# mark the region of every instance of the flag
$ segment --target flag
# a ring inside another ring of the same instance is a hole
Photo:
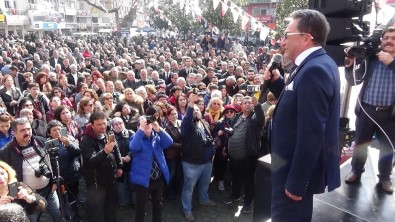
[[[221,13],[222,17],[224,17],[228,9],[228,4],[227,6],[228,1],[226,0],[223,1],[225,2],[222,2],[222,9]]]
[[[213,0],[213,8],[215,11],[218,6],[220,1],[221,0]]]

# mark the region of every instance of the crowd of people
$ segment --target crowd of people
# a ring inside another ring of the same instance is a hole
[[[31,222],[39,221],[42,210],[47,210],[53,221],[62,221],[69,210],[59,209],[68,203],[86,202],[86,221],[117,221],[117,209],[135,205],[135,222],[145,221],[147,200],[152,202],[152,221],[161,221],[162,199],[180,198],[185,219],[192,222],[195,218],[192,211],[193,193],[197,187],[199,204],[209,206],[217,205],[209,196],[208,189],[211,183],[219,193],[229,188],[230,196],[221,202],[228,204],[243,201],[241,213],[251,213],[255,187],[254,177],[258,157],[268,153],[272,153],[272,221],[312,221],[313,195],[340,187],[338,135],[340,102],[340,82],[337,66],[323,48],[330,28],[325,16],[315,10],[300,10],[293,13],[279,50],[267,47],[249,48],[231,40],[226,34],[214,39],[207,33],[201,42],[171,38],[165,39],[153,36],[128,38],[120,38],[115,35],[101,35],[78,38],[58,35],[21,39],[15,36],[0,39],[0,205],[14,203],[22,207]],[[368,74],[376,86],[384,81],[388,84],[380,90],[373,90],[371,84],[364,86],[362,107],[371,111],[383,125],[393,113],[394,94],[393,78],[386,74],[393,71],[393,28],[383,33],[382,47],[386,51],[372,59],[376,71]],[[354,154],[351,174],[347,175],[346,182],[354,183],[360,180],[366,158],[366,146],[376,131],[373,123],[365,128],[366,116],[358,116],[356,145],[362,147]],[[380,154],[380,183],[387,193],[394,192],[390,179],[392,158],[387,140],[377,133],[385,145]],[[271,70],[269,64],[276,53],[284,54],[283,63]],[[74,219],[82,219],[76,204],[71,204]],[[81,180],[85,180],[86,200],[79,191]],[[59,184],[66,187],[67,195],[59,192]],[[381,100],[377,98],[379,93],[390,94]],[[225,182],[227,170],[231,177],[229,184]]]
[[[146,203],[150,197],[153,204],[153,221],[161,221],[162,196],[169,199],[181,198],[185,218],[193,222],[192,205],[192,194],[195,187],[199,188],[199,200],[202,205],[212,206],[217,204],[208,197],[208,188],[213,174],[218,192],[225,191],[225,174],[229,167],[232,177],[232,195],[223,202],[229,204],[242,199],[244,186],[245,198],[242,213],[250,213],[252,209],[255,164],[258,156],[268,152],[265,145],[261,146],[262,130],[265,124],[264,112],[277,102],[274,95],[263,90],[263,72],[276,50],[268,47],[249,48],[229,39],[226,34],[214,39],[207,33],[201,42],[178,39],[164,39],[153,36],[128,38],[120,38],[115,35],[104,35],[77,38],[58,35],[20,39],[16,36],[0,39],[0,69],[1,73],[0,104],[0,158],[16,171],[16,177],[21,184],[20,190],[35,191],[36,198],[16,197],[38,205],[25,211],[31,221],[37,221],[42,210],[46,209],[54,221],[61,221],[63,216],[59,211],[60,195],[56,191],[54,176],[55,169],[48,156],[48,141],[58,140],[60,177],[68,192],[68,201],[85,201],[79,192],[80,180],[84,178],[87,189],[86,204],[89,221],[116,221],[116,209],[136,205],[136,221],[144,221]],[[76,204],[72,204],[76,219],[80,217]],[[4,203],[14,199],[8,198]]]

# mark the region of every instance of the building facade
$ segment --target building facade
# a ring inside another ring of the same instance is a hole
[[[32,32],[36,32],[40,34],[50,31],[60,31],[67,34],[78,32],[98,32],[102,30],[110,31],[116,24],[116,22],[121,20],[129,11],[132,6],[129,0],[90,0],[91,2],[108,10],[119,8],[118,13],[108,13],[90,5],[83,0],[0,0],[0,33],[5,35],[16,34],[23,35]]]
[[[272,29],[275,29],[276,18],[275,13],[276,15],[276,4],[282,0],[247,0],[248,4],[247,5],[243,7],[246,12],[264,24],[268,27]]]

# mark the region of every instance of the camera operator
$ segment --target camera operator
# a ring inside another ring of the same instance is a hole
[[[24,118],[18,118],[11,123],[11,127],[14,137],[12,141],[6,145],[4,149],[0,151],[0,159],[9,164],[13,168],[15,169],[18,179],[26,184],[33,189],[37,191],[37,193],[46,198],[48,205],[46,209],[51,216],[53,221],[61,221],[59,206],[59,201],[52,179],[52,170],[49,157],[44,150],[44,145],[45,141],[40,137],[32,136],[32,131],[30,122]],[[39,213],[30,214],[29,216],[30,221],[34,222],[38,221]]]
[[[182,204],[185,218],[189,221],[195,220],[191,212],[192,208],[192,197],[193,191],[198,180],[199,180],[198,186],[199,192],[199,201],[201,205],[215,206],[217,204],[209,199],[208,192],[212,169],[213,146],[212,144],[213,140],[211,136],[208,123],[203,120],[201,113],[198,107],[195,103],[198,99],[197,91],[192,90],[187,94],[188,104],[185,117],[183,119],[181,125],[181,134],[183,139],[182,148],[182,163],[184,175],[184,182],[182,192]]]
[[[232,191],[230,197],[224,201],[225,204],[229,204],[241,200],[241,190],[243,185],[245,194],[242,212],[246,214],[250,213],[252,210],[252,203],[254,195],[254,180],[255,170],[260,149],[260,138],[264,123],[265,118],[263,109],[255,97],[246,96],[242,100],[241,108],[242,112],[237,115],[232,126],[233,128],[233,134],[229,137],[228,144],[228,151],[230,171],[232,176]]]
[[[146,204],[151,194],[152,208],[152,221],[157,222],[161,221],[162,196],[163,186],[164,188],[163,180],[164,178],[168,185],[170,177],[169,171],[164,156],[163,150],[169,148],[173,141],[169,134],[163,129],[160,126],[153,116],[143,116],[139,118],[139,128],[136,133],[131,139],[129,145],[129,149],[133,154],[133,158],[130,176],[131,178],[131,182],[135,185],[137,201],[137,205],[135,217],[136,222],[145,222],[145,214]]]
[[[47,130],[49,136],[48,139],[50,141],[55,141],[47,148],[58,148],[57,154],[59,155],[58,159],[60,174],[63,178],[64,183],[68,191],[68,198],[70,203],[74,202],[79,193],[79,186],[80,172],[79,174],[80,164],[78,158],[80,155],[80,149],[77,140],[70,135],[67,134],[67,129],[63,125],[59,120],[53,120],[48,123]],[[78,210],[78,209],[75,203],[72,206],[77,218],[79,217]],[[65,136],[61,131],[66,132]]]
[[[390,143],[395,144],[395,115],[394,111],[395,97],[395,27],[390,27],[382,33],[381,49],[382,51],[369,57],[365,60],[352,58],[348,58],[349,63],[346,66],[346,78],[349,84],[352,85],[363,83],[355,110],[356,116],[356,124],[355,147],[351,163],[352,167],[351,173],[346,176],[345,181],[348,183],[355,183],[360,181],[361,175],[364,171],[364,167],[367,157],[367,148],[375,134],[378,140],[380,153],[379,156],[379,174],[378,176],[383,190],[388,193],[393,193],[393,186],[390,179],[391,172],[393,167],[392,163],[393,157],[393,148]],[[354,80],[353,65],[356,62],[355,78]],[[370,118],[372,118],[377,124],[373,122]],[[388,141],[387,136],[392,140]],[[381,127],[380,131],[377,125]]]
[[[116,177],[122,176],[122,162],[119,149],[115,141],[111,142],[107,140],[107,136],[106,132],[107,126],[107,118],[103,112],[93,112],[89,119],[89,124],[85,130],[85,134],[82,138],[80,144],[83,161],[82,172],[86,180],[87,194],[87,212],[88,214],[87,221],[97,222],[112,221],[117,221],[116,216],[116,198],[117,200]]]

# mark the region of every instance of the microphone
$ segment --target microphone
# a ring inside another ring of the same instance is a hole
[[[283,59],[281,54],[274,54],[269,64],[272,66],[269,69],[270,73],[271,72],[275,69],[281,68],[281,64],[282,60]]]
[[[281,54],[274,54],[269,64],[272,66],[269,69],[270,73],[275,69],[281,68],[282,56]],[[261,92],[266,92],[269,87],[271,81],[273,77],[273,75],[271,74],[270,79],[266,80],[261,88]]]

